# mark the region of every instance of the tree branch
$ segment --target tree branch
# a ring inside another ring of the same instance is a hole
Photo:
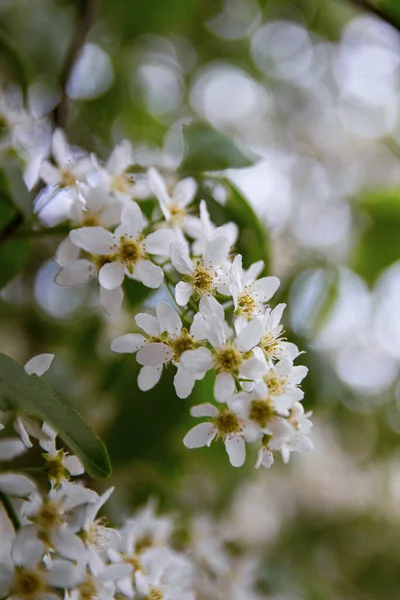
[[[391,25],[394,28],[400,31],[400,21],[397,20],[391,15],[377,6],[372,4],[366,0],[350,0],[351,3],[360,9],[368,12],[372,14]]]
[[[18,212],[5,228],[0,232],[0,245],[7,241],[18,229],[23,222],[23,217],[22,213]]]
[[[53,116],[55,127],[65,127],[68,116],[68,103],[67,86],[73,67],[80,52],[83,46],[94,19],[96,0],[79,0],[79,12],[71,42],[67,52],[60,76],[60,83],[61,97],[60,101],[53,111]]]

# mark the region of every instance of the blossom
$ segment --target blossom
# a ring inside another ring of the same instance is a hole
[[[239,467],[244,464],[246,455],[245,445],[246,425],[245,421],[241,418],[232,404],[218,408],[210,403],[205,403],[191,408],[190,414],[195,417],[210,417],[210,420],[197,425],[190,430],[186,435],[183,441],[186,448],[197,448],[210,445],[215,438],[219,438],[223,439],[230,462],[234,467]]]
[[[56,162],[56,166],[47,160],[43,160],[40,170],[40,176],[47,185],[52,186],[56,185],[62,187],[75,187],[78,180],[84,180],[91,167],[90,163],[84,157],[83,152],[73,152],[69,146],[64,133],[61,129],[55,129],[52,140],[52,153]]]
[[[77,198],[69,210],[69,217],[74,225],[83,226],[93,226],[97,225],[105,228],[109,228],[118,225],[121,220],[121,214],[124,202],[111,196],[108,188],[102,180],[93,185],[89,185],[82,182],[79,186],[79,193]]]
[[[148,171],[148,178],[150,189],[156,197],[159,203],[161,210],[168,225],[172,226],[176,229],[180,229],[184,228],[187,220],[187,213],[186,208],[194,199],[197,189],[197,183],[193,178],[189,177],[182,180],[177,183],[174,188],[171,195],[168,192],[166,184],[160,174],[155,168],[151,167]]]
[[[242,268],[242,256],[238,253],[233,261],[230,272],[230,291],[234,302],[235,314],[237,317],[245,320],[250,320],[256,316],[260,316],[263,312],[264,307],[266,303],[274,294],[281,283],[277,277],[264,277],[256,279],[258,270],[262,263],[256,263],[246,271]]]
[[[213,224],[205,201],[201,199],[200,206],[200,218],[190,215],[185,218],[185,231],[190,237],[194,239],[192,246],[192,252],[194,256],[202,255],[205,251],[207,243],[213,239],[221,235],[227,238],[231,247],[236,243],[238,235],[238,227],[234,222],[229,222],[218,227]]]
[[[197,259],[193,262],[185,245],[179,242],[173,242],[171,245],[171,261],[176,270],[185,276],[185,281],[180,281],[175,288],[175,293],[176,301],[179,306],[186,306],[192,295],[197,299],[212,295],[216,292],[227,295],[229,290],[224,279],[221,267],[226,260],[228,255],[230,244],[228,239],[224,236],[220,235],[208,242],[201,258]]]
[[[193,389],[196,377],[192,371],[185,368],[180,359],[183,353],[188,350],[197,347],[197,342],[205,336],[205,332],[200,315],[194,319],[189,331],[183,327],[181,319],[175,310],[165,302],[159,302],[156,307],[156,316],[143,313],[138,314],[135,318],[137,325],[143,329],[147,337],[140,334],[126,334],[112,341],[111,350],[120,353],[137,353],[136,358],[142,366],[138,379],[138,386],[143,391],[153,388],[158,382],[162,373],[163,366],[170,362],[177,367],[174,383],[177,395],[181,398],[187,398]]]
[[[301,382],[307,374],[308,370],[304,365],[295,366],[289,358],[283,358],[266,372],[263,377],[268,395],[273,401],[275,409],[277,413],[284,416],[288,416],[290,410],[293,406],[295,402],[301,401],[304,397],[304,393],[299,386]]]
[[[89,183],[93,182],[97,183],[100,182],[108,191],[118,198],[124,200],[130,199],[134,196],[135,188],[135,183],[132,176],[128,175],[127,171],[135,162],[131,143],[127,140],[124,140],[116,146],[110,155],[105,165],[101,165],[97,158],[93,153],[91,157],[94,167],[94,172],[89,175]]]
[[[39,442],[41,446],[46,452],[43,456],[50,481],[56,486],[59,486],[63,481],[68,480],[70,476],[82,475],[85,472],[82,464],[76,456],[67,454],[63,449],[57,450],[56,445],[56,440],[57,434],[47,423],[43,423],[42,430],[46,435],[48,439],[43,439]]]
[[[259,345],[263,352],[267,361],[270,362],[275,359],[280,359],[286,357],[293,361],[300,353],[298,347],[293,343],[287,341],[282,337],[284,333],[283,326],[280,322],[285,308],[287,304],[279,303],[274,309],[268,308],[266,310],[263,318],[265,331]]]
[[[215,397],[218,402],[223,402],[233,394],[236,386],[235,379],[243,377],[253,380],[262,376],[268,369],[260,350],[256,348],[263,334],[263,327],[262,320],[257,318],[245,325],[237,336],[232,339],[227,339],[226,329],[223,320],[216,314],[211,314],[205,319],[207,338],[213,349],[203,347],[187,351],[182,354],[181,359],[182,365],[195,374],[196,378],[202,378],[208,370],[214,368],[216,373],[214,392]]]

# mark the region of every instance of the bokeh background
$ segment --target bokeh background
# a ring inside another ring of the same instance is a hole
[[[99,307],[96,288],[60,289],[52,282],[57,269],[53,256],[60,236],[18,239],[5,251],[26,266],[0,293],[0,350],[23,362],[39,352],[55,352],[56,361],[46,377],[61,398],[79,410],[108,444],[114,470],[111,482],[119,488],[111,503],[111,519],[154,496],[162,509],[177,513],[184,536],[195,513],[211,515],[233,553],[261,556],[260,597],[281,600],[393,600],[400,597],[400,32],[400,14],[395,2],[373,3],[374,9],[360,9],[362,2],[323,0],[233,0],[205,2],[199,0],[127,1],[0,0],[0,67],[2,88],[15,97],[23,97],[39,122],[59,104],[62,85],[66,88],[59,117],[71,143],[106,158],[114,144],[125,138],[131,140],[139,163],[174,171],[180,167],[184,153],[182,126],[199,119],[207,132],[227,135],[248,159],[250,167],[227,170],[227,175],[250,201],[263,224],[268,240],[268,271],[283,281],[277,300],[289,303],[285,318],[286,335],[307,352],[301,357],[310,369],[305,385],[305,408],[314,411],[314,452],[293,457],[289,467],[277,462],[271,470],[254,471],[252,455],[243,469],[230,468],[222,446],[188,452],[181,441],[190,424],[189,405],[209,400],[213,381],[198,382],[189,403],[175,398],[170,371],[155,389],[143,395],[136,387],[137,368],[134,358],[112,355],[109,341],[134,328],[134,315],[144,303],[149,310],[164,292],[141,297],[134,288],[119,319],[107,319]],[[49,133],[45,126],[39,129],[31,159],[39,160],[48,151]],[[79,45],[66,78],[65,65],[74,42]],[[252,225],[240,222],[244,246]],[[392,25],[372,13],[383,9]]]

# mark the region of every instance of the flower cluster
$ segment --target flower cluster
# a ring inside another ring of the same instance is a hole
[[[285,340],[281,318],[285,306],[281,303],[272,310],[268,303],[280,285],[277,277],[261,275],[265,265],[260,261],[244,269],[241,255],[233,252],[239,229],[231,222],[218,228],[212,223],[205,200],[196,205],[197,183],[191,176],[169,186],[155,167],[145,171],[135,164],[131,145],[126,141],[117,146],[104,166],[97,157],[73,153],[60,129],[53,135],[53,154],[57,163],[42,162],[41,175],[47,186],[40,196],[56,201],[59,194],[69,198],[67,219],[71,228],[68,237],[60,244],[56,256],[60,268],[55,282],[62,287],[81,285],[94,278],[99,282],[101,303],[108,314],[117,314],[123,302],[123,286],[125,277],[133,279],[152,289],[167,286],[174,303],[158,302],[155,315],[144,313],[136,314],[136,323],[141,332],[126,333],[113,341],[111,350],[121,353],[135,353],[141,368],[138,383],[141,390],[149,390],[158,383],[164,367],[172,364],[176,369],[174,382],[177,395],[182,399],[190,396],[196,381],[201,380],[210,369],[215,374],[214,401],[192,407],[192,416],[207,418],[186,434],[184,443],[189,449],[208,445],[214,440],[223,439],[232,466],[240,466],[245,462],[246,443],[256,444],[258,449],[257,465],[271,466],[278,451],[286,463],[292,451],[305,451],[313,448],[309,436],[311,423],[301,404],[303,397],[300,385],[308,370],[294,363],[300,352],[295,345]],[[156,199],[151,214],[146,217],[139,205],[143,197]]]
[[[44,493],[33,478],[17,472],[3,472],[0,476],[0,516],[1,539],[0,574],[0,596],[17,600],[111,600],[115,598],[145,600],[213,600],[229,590],[228,597],[244,600],[261,598],[254,590],[257,580],[258,560],[253,556],[236,556],[229,552],[223,531],[218,529],[209,517],[197,515],[179,529],[185,532],[186,544],[177,536],[175,518],[157,515],[155,502],[151,500],[132,517],[124,518],[118,528],[113,528],[100,512],[115,490],[110,488],[100,495],[86,486],[83,479],[84,469],[77,457],[70,455],[59,445],[57,434],[47,425],[21,415],[7,414],[2,417],[11,419],[19,437],[11,436],[0,439],[0,459],[3,463],[13,460],[38,443],[42,451],[43,464],[42,473],[47,475],[48,485]],[[33,358],[25,366],[26,373],[33,376],[41,376],[50,366],[54,357],[48,353]],[[14,527],[10,535],[6,535],[6,514]]]

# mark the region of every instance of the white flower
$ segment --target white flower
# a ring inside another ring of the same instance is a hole
[[[309,370],[304,365],[294,366],[292,361],[288,358],[283,358],[266,372],[262,379],[266,382],[268,397],[272,399],[276,412],[283,416],[288,416],[290,410],[293,406],[295,402],[301,401],[304,397],[304,393],[299,387],[299,385],[306,375]]]
[[[62,267],[55,279],[58,285],[68,287],[82,284],[98,273],[99,283],[104,290],[110,291],[119,290],[125,275],[140,281],[146,286],[152,288],[157,288],[161,285],[163,278],[163,272],[161,268],[148,259],[147,254],[152,254],[160,256],[168,256],[173,234],[170,230],[161,230],[151,233],[146,238],[141,233],[145,225],[145,220],[136,202],[128,202],[123,208],[121,218],[121,224],[113,234],[101,227],[84,227],[70,232],[70,239],[77,247],[86,251],[90,256],[90,260],[86,259],[73,260]],[[122,294],[121,290],[116,294]]]
[[[19,474],[15,473],[4,473],[0,475],[0,491],[10,496],[14,497],[18,497],[22,498],[27,497],[31,494],[36,490],[36,485],[34,481],[24,475]]]
[[[95,561],[89,564],[89,570],[87,570],[80,583],[65,596],[65,600],[81,600],[84,598],[89,598],[92,600],[112,600],[115,593],[115,582],[126,577],[131,573],[132,569],[131,565],[121,563],[108,565],[97,556]]]
[[[228,407],[224,407],[218,408],[208,402],[191,408],[191,415],[197,417],[210,417],[210,420],[197,425],[190,430],[186,435],[183,441],[186,448],[197,448],[210,445],[215,438],[219,438],[223,439],[230,462],[234,467],[239,467],[244,464],[246,455],[245,445],[246,427],[246,423],[237,413],[233,405],[229,404]]]
[[[214,313],[205,318],[207,339],[213,347],[213,350],[203,347],[184,352],[181,357],[181,363],[200,380],[208,370],[214,368],[217,374],[215,379],[214,392],[215,397],[218,402],[223,402],[234,393],[236,387],[235,378],[244,378],[254,380],[260,378],[267,370],[266,362],[260,350],[256,348],[263,334],[263,327],[262,320],[257,318],[245,325],[235,339],[227,339],[224,321]]]
[[[16,419],[14,424],[14,428],[19,435],[26,448],[32,447],[30,436],[44,441],[49,439],[46,433],[41,428],[37,422],[31,419],[24,414],[17,414]],[[41,354],[34,357],[27,362],[24,367],[27,375],[41,377],[50,367],[54,358],[54,354]]]
[[[185,224],[185,231],[194,241],[192,245],[192,252],[194,256],[202,255],[205,251],[207,243],[213,239],[221,235],[227,238],[231,247],[236,243],[238,235],[238,226],[232,222],[227,223],[221,226],[217,227],[212,223],[207,207],[206,203],[203,199],[200,203],[200,218],[189,215],[186,217]]]
[[[135,164],[132,146],[128,140],[124,140],[115,147],[104,166],[100,164],[96,156],[92,154],[92,160],[96,171],[88,177],[90,184],[92,181],[96,183],[100,181],[106,188],[118,198],[124,200],[132,198],[135,194],[135,183],[132,176],[128,175],[126,172],[128,168]]]
[[[56,445],[56,440],[57,434],[47,423],[43,423],[42,430],[49,439],[40,440],[39,443],[46,453],[43,457],[45,461],[49,479],[56,486],[60,485],[64,480],[68,480],[70,476],[76,476],[84,474],[84,468],[82,464],[76,456],[70,455],[62,449],[57,450]]]
[[[57,600],[57,595],[54,588],[61,589],[73,588],[81,581],[82,575],[81,568],[68,561],[60,560],[53,561],[46,569],[43,559],[45,548],[41,541],[32,537],[30,533],[26,528],[22,528],[14,538],[11,551],[11,564],[0,564],[0,594],[1,598],[9,596],[16,600]]]
[[[143,568],[143,572],[138,572],[136,576],[136,584],[139,592],[145,596],[147,600],[195,600],[195,597],[191,589],[194,577],[194,570],[192,565],[188,559],[169,549],[165,548],[151,548],[143,553],[141,557],[141,564]]]
[[[79,185],[79,194],[77,199],[70,208],[69,215],[70,220],[77,226],[101,226],[105,228],[113,227],[120,224],[123,202],[111,196],[108,188],[104,182],[101,181],[92,186],[84,183]]]
[[[205,337],[205,329],[200,315],[194,318],[190,331],[182,328],[182,322],[179,316],[173,308],[165,302],[159,302],[156,307],[156,317],[142,312],[135,317],[137,325],[145,331],[147,338],[139,334],[126,334],[112,341],[111,349],[116,352],[123,353],[137,353],[136,357],[138,362],[142,367],[138,379],[138,386],[143,391],[153,388],[158,382],[162,374],[163,366],[170,362],[177,367],[174,383],[177,395],[181,398],[185,398],[189,396],[193,388],[196,376],[192,371],[185,368],[179,360],[184,352],[197,346],[197,342]]]
[[[296,358],[301,354],[298,348],[294,343],[288,342],[282,338],[283,332],[283,326],[280,322],[286,305],[282,303],[277,305],[274,309],[268,308],[266,310],[263,318],[265,331],[262,339],[259,345],[263,351],[264,354],[267,361],[270,362],[275,359],[280,359],[286,357],[293,361]]]
[[[194,263],[189,255],[188,250],[186,245],[179,242],[173,242],[171,245],[171,261],[176,270],[185,276],[186,281],[179,282],[176,286],[175,291],[176,301],[179,306],[186,306],[189,300],[192,295],[200,299],[205,296],[209,296],[217,292],[227,295],[229,291],[225,281],[224,274],[221,267],[226,260],[228,255],[230,244],[228,239],[224,236],[218,236],[207,243],[205,250],[201,259],[196,259]]]
[[[168,192],[167,187],[163,179],[159,173],[155,168],[150,168],[148,172],[149,184],[151,190],[158,200],[160,205],[161,210],[166,220],[167,224],[175,228],[180,229],[184,228],[187,218],[187,213],[186,208],[194,199],[197,189],[197,183],[193,178],[189,177],[178,182],[174,188],[171,195]]]
[[[242,264],[242,256],[237,254],[231,266],[230,275],[230,291],[233,298],[235,311],[235,316],[246,321],[262,314],[266,303],[275,293],[281,283],[277,277],[264,277],[256,279],[257,275],[254,273],[262,263],[255,263],[248,271],[244,271]]]
[[[0,461],[10,461],[25,453],[27,449],[20,438],[2,438],[0,441]]]
[[[78,180],[84,180],[92,167],[89,162],[82,152],[75,152],[70,149],[64,133],[60,128],[54,131],[52,142],[52,153],[56,162],[56,166],[46,160],[42,162],[40,170],[40,175],[44,182],[50,186],[75,187]]]

